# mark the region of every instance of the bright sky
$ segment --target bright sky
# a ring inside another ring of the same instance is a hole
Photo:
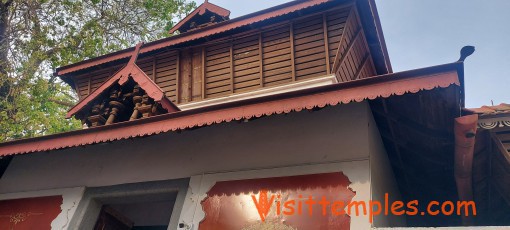
[[[465,61],[466,107],[470,108],[485,105],[490,105],[492,99],[495,105],[501,103],[510,103],[510,73],[507,69],[510,65],[510,0],[377,0],[376,1],[389,53],[394,72],[453,62],[459,59],[459,50],[466,45],[472,45],[476,47],[476,52]],[[210,2],[231,10],[231,18],[240,16],[287,2],[289,0],[262,0],[250,1],[228,0],[211,0]],[[196,5],[200,5],[203,1],[198,0]]]

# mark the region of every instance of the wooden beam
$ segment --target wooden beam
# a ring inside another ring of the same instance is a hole
[[[88,79],[88,83],[87,96],[90,95],[91,91],[91,81],[92,77],[89,77]],[[76,89],[79,91],[79,88]]]
[[[328,25],[327,20],[326,13],[323,13],[323,19],[324,37],[325,50],[326,58],[326,67],[327,73],[325,73],[329,75],[331,73],[330,64],[329,44],[328,31]]]
[[[193,69],[194,53],[193,49],[189,49],[188,51],[189,59],[188,80],[188,95],[187,102],[191,102],[193,99],[193,73],[194,73]]]
[[[234,93],[234,63],[233,46],[233,40],[230,44],[230,73],[231,71],[230,78],[230,89],[231,93]]]
[[[501,184],[496,181],[491,181],[491,184],[494,189],[493,190],[498,193],[501,197],[507,204],[508,205],[510,205],[510,198],[508,194],[505,190]]]
[[[259,33],[259,62],[260,68],[259,66],[260,76],[260,86],[263,87],[264,85],[264,77],[263,60],[263,52],[262,37],[262,33],[263,32]]]
[[[201,82],[202,88],[201,93],[202,99],[205,99],[205,77],[206,59],[205,46],[203,46],[202,49],[202,61],[201,78]]]
[[[497,147],[498,153],[502,155],[506,161],[507,164],[510,164],[510,157],[508,149],[505,142],[504,144],[498,136],[498,135],[493,132],[490,134],[493,144]]]
[[[404,179],[407,187],[408,186],[410,185],[410,181],[408,177],[407,172],[405,169],[405,165],[404,165],[399,147],[396,142],[392,141],[397,157],[398,161],[398,164],[400,164],[400,168],[402,168]],[[390,133],[392,139],[395,140],[396,135],[392,125],[391,120],[387,117],[389,116],[383,116],[385,117],[389,127]],[[388,111],[387,104],[386,105],[386,100],[383,98],[381,101],[383,105],[384,111],[387,115]]]
[[[73,79],[74,87],[77,94],[80,100],[84,97],[81,95],[81,94],[78,83],[77,84],[77,79]]]
[[[364,68],[370,56],[370,55],[368,52],[363,59],[363,60],[361,64],[358,68],[356,74],[355,74],[353,79],[350,80],[356,80],[360,77],[359,76]]]
[[[371,52],[367,42],[364,36],[363,35],[362,43],[363,41],[363,46],[368,54],[369,58],[372,59],[373,55],[372,57]],[[355,8],[354,10],[354,14],[356,18],[360,23],[361,20],[358,12]],[[377,71],[376,71],[374,66],[373,65],[373,61],[370,63],[372,64],[371,67],[376,75],[377,75]]]
[[[492,179],[493,175],[492,173],[493,171],[493,162],[492,162],[494,155],[494,143],[491,141],[490,140],[488,147],[489,154],[488,155],[488,168],[487,166],[488,174],[488,187],[487,191],[488,193],[487,200],[488,198],[488,203],[487,208],[488,206],[488,212],[489,216],[492,215],[492,198],[493,200],[492,192],[494,192],[492,188],[493,178]],[[479,194],[475,194],[476,197]]]
[[[291,61],[292,77],[292,81],[296,81],[296,77],[295,62],[295,54],[294,39],[294,35],[293,22],[291,22],[290,25],[290,39],[291,57]]]
[[[176,104],[180,103],[180,51],[177,51],[176,66]]]
[[[381,111],[380,111],[376,109],[372,109],[372,113],[373,112],[378,115],[390,120],[391,121],[407,127],[413,129],[413,130],[429,137],[443,140],[447,140],[451,138],[451,134],[445,131],[431,128],[418,123],[406,117],[391,112]]]
[[[449,166],[447,162],[443,160],[439,161],[430,156],[431,151],[425,150],[421,148],[417,148],[417,146],[411,146],[408,144],[403,143],[397,140],[395,140],[391,137],[381,132],[381,137],[388,140],[402,148],[407,153],[411,154],[416,157],[418,157],[427,161],[433,163],[437,166],[443,166],[438,168],[441,168],[437,170],[430,170],[432,171],[441,172],[445,169],[444,168]],[[437,155],[436,151],[433,153]]]
[[[343,40],[347,37],[345,36],[347,28],[349,27],[353,17],[352,14],[353,14],[353,10],[352,8],[345,22],[340,40],[339,41],[338,47],[335,53],[334,62],[332,67],[331,68],[331,72],[335,73],[337,71],[334,71],[341,53],[340,54],[343,42]]]
[[[152,80],[155,82],[153,83],[157,83],[156,80],[156,69],[157,61],[156,54],[153,59],[152,72]]]
[[[360,26],[355,33],[355,34],[349,44],[343,56],[341,56],[339,61],[334,63],[333,68],[334,69],[336,69],[340,67],[346,59],[348,55],[348,54],[356,42],[362,32],[362,28]]]

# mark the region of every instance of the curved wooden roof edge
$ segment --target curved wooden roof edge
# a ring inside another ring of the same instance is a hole
[[[70,109],[66,115],[66,118],[70,118],[83,109],[114,84],[117,83],[123,86],[128,81],[130,77],[146,92],[148,96],[158,102],[169,112],[173,112],[180,111],[178,107],[171,102],[157,84],[156,84],[136,65],[136,61],[143,42],[139,42],[136,46],[127,65],[119,70],[106,81],[90,94]]]
[[[202,15],[206,13],[206,11],[210,11],[211,12],[219,15],[225,18],[228,18],[231,12],[228,10],[224,8],[214,4],[210,3],[206,0],[205,2],[198,7],[191,13],[188,15],[168,31],[171,34],[178,30],[186,23],[198,14],[198,15]]]

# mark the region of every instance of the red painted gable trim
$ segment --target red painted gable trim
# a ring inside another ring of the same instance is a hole
[[[0,143],[0,156],[53,150],[113,141],[157,134],[172,131],[211,125],[217,123],[227,122],[277,114],[288,113],[305,109],[321,108],[327,106],[333,106],[341,103],[360,102],[364,100],[372,100],[381,97],[385,98],[395,95],[400,95],[438,88],[445,88],[453,85],[461,86],[460,72],[458,63],[444,65],[416,70],[384,75],[348,82],[257,98],[184,111],[161,115],[133,121],[116,123],[111,125],[51,135],[35,138],[18,140],[10,142]]]

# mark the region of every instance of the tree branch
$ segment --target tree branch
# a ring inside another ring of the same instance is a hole
[[[51,102],[53,102],[60,105],[68,107],[73,107],[74,105],[74,103],[63,101],[58,100],[54,98],[49,98],[48,100]]]

